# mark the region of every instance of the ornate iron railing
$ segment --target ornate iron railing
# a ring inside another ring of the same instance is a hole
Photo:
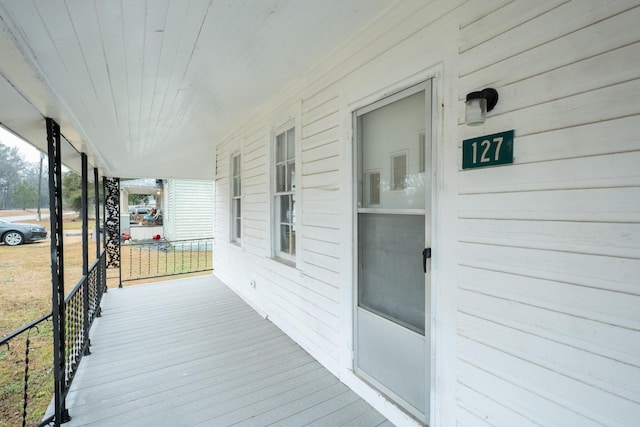
[[[53,339],[53,335],[46,335],[44,330],[46,325],[47,332],[52,332],[51,322],[52,312],[0,339],[0,361],[3,365],[1,371],[7,378],[3,385],[1,398],[4,402],[16,397],[15,389],[16,367],[20,366],[20,353],[24,354],[22,369],[24,373],[22,380],[22,426],[37,425],[43,418],[44,412],[37,414],[29,413],[29,404],[36,395],[51,396],[53,393],[53,376],[51,370],[51,360],[43,360],[48,353],[50,359]],[[106,254],[103,250],[100,256],[91,266],[87,275],[82,277],[64,300],[65,326],[64,341],[65,353],[63,395],[66,396],[83,355],[88,354],[89,340],[87,333],[94,319],[100,315],[100,304],[103,294],[106,290]],[[34,371],[41,377],[46,374],[47,379],[40,378],[40,388],[34,388],[30,383],[34,360],[34,355],[40,366],[36,367],[41,371]],[[52,423],[54,414],[38,424],[42,426]],[[34,341],[32,333],[34,329],[38,334],[38,340]],[[49,385],[50,390],[42,389],[43,382]],[[85,301],[85,292],[88,296],[88,301]],[[20,347],[24,341],[24,350]],[[19,402],[11,402],[13,406]],[[42,354],[34,354],[35,351]]]
[[[121,272],[122,282],[210,271],[213,270],[213,238],[203,238],[199,239],[169,241],[165,240],[155,240],[140,242],[130,242],[121,245]]]
[[[2,373],[3,381],[0,397],[4,411],[21,407],[22,427],[43,419],[44,411],[36,414],[29,410],[29,405],[38,394],[45,392],[50,397],[53,393],[53,376],[50,369],[51,365],[51,360],[42,361],[43,354],[51,351],[52,337],[46,335],[44,329],[51,331],[51,312],[13,332],[3,337],[0,341],[0,373]],[[38,377],[36,385],[29,381],[34,374]],[[41,389],[48,384],[49,390]],[[46,425],[49,419],[39,425]],[[32,335],[35,330],[37,337]],[[17,392],[19,386],[21,393]]]
[[[100,301],[106,289],[106,253],[103,251],[99,259],[95,260],[89,269],[88,274],[80,279],[65,299],[65,367],[64,378],[65,390],[64,395],[66,395],[83,356],[89,353],[90,340],[87,333],[93,321],[100,313]],[[86,292],[89,298],[84,298]]]

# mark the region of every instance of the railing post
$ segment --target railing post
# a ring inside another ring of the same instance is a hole
[[[122,287],[121,272],[120,246],[121,242],[120,235],[120,185],[119,178],[110,178],[104,177],[105,195],[105,246],[107,254],[107,268],[118,268],[119,276],[119,287]]]
[[[100,230],[101,226],[100,219],[100,189],[98,168],[93,168],[94,180],[94,188],[95,210],[95,228],[96,250],[96,259],[101,259],[101,235]],[[97,276],[97,286],[100,287],[100,292],[105,291],[102,288],[103,284],[102,275],[107,273],[102,268],[102,263],[98,269]],[[101,308],[99,304],[97,304],[96,311],[96,317],[101,317]]]
[[[51,231],[51,266],[52,288],[52,309],[54,346],[53,350],[54,366],[54,385],[55,425],[59,427],[61,423],[69,421],[70,417],[66,408],[65,399],[65,315],[64,275],[63,271],[64,265],[64,252],[62,235],[63,231],[62,218],[63,213],[62,204],[62,189],[60,129],[58,124],[51,118],[46,119],[48,151],[50,223]]]
[[[88,259],[89,255],[88,240],[88,168],[87,155],[81,152],[81,166],[82,170],[81,189],[81,204],[82,226],[82,259],[83,263],[82,270],[85,277],[83,288],[83,337],[84,355],[90,355],[90,342],[89,331],[90,327],[89,318],[89,280],[88,276],[89,270],[89,263]]]
[[[94,191],[95,207],[95,211],[96,245],[96,259],[100,258],[101,252],[101,245],[100,226],[101,228],[100,219],[100,202],[99,179],[99,173],[97,168],[93,168],[94,180]]]

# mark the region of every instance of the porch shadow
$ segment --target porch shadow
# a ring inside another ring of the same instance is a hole
[[[213,275],[212,275],[111,290],[103,296],[102,317],[95,320],[91,333],[92,355],[84,358],[68,395],[67,404],[72,420],[64,426],[105,425],[130,426],[193,426],[197,425],[218,426],[316,425],[321,426],[389,426],[393,425],[354,393],[275,326],[260,316]]]

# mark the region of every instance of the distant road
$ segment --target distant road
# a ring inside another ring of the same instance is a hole
[[[15,221],[19,221],[36,220],[36,214],[26,214],[28,215],[12,216],[4,217],[0,216],[3,219],[11,222]],[[48,213],[44,214],[44,212],[41,216],[42,220],[49,218],[49,214]],[[75,212],[64,212],[63,215],[71,215],[76,214]]]

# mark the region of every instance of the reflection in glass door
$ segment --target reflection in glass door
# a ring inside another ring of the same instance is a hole
[[[431,105],[430,81],[358,110],[355,114],[357,142],[357,186],[358,190],[357,211],[357,301],[355,320],[356,346],[355,371],[414,415],[426,422],[427,414],[428,361],[429,278],[423,263],[423,251],[430,241],[431,169],[430,117]]]

